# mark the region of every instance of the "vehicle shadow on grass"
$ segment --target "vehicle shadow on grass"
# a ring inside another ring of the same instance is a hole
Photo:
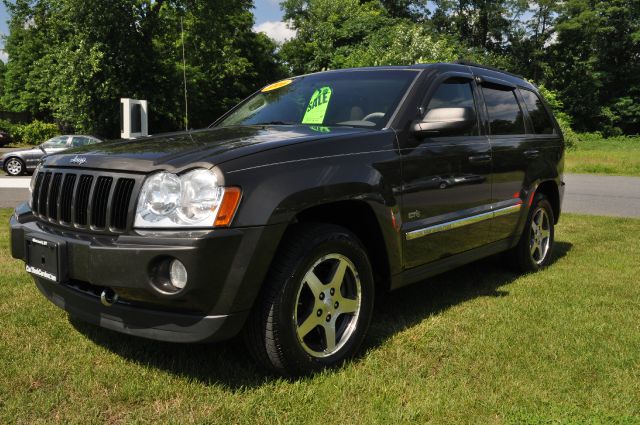
[[[256,387],[275,379],[258,367],[248,354],[239,338],[224,343],[212,344],[176,344],[160,342],[133,337],[104,329],[70,318],[72,325],[81,333],[97,344],[136,364],[169,372],[178,376],[196,380],[206,385],[219,385],[232,390]],[[438,315],[451,307],[479,297],[503,297],[509,295],[507,286],[522,275],[505,266],[503,256],[497,255],[431,278],[427,281],[378,297],[370,330],[360,353],[364,353],[381,345],[396,333],[411,327],[431,316]],[[556,242],[552,264],[566,255],[572,248],[572,243]]]

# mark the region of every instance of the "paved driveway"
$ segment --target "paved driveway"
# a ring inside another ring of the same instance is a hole
[[[640,178],[634,177],[600,176],[595,175],[571,174],[565,176],[566,190],[563,208],[564,212],[571,212],[588,214],[631,217],[640,217]],[[11,178],[3,175],[0,178],[0,207],[13,207],[28,198],[29,177],[23,177]]]
[[[603,176],[584,174],[569,174],[565,176],[566,188],[563,208],[565,212],[572,212],[597,215],[632,217],[640,218],[640,177]]]

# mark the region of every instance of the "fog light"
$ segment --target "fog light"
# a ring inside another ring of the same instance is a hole
[[[171,285],[179,289],[183,289],[186,285],[188,276],[187,271],[183,263],[176,259],[174,259],[170,265],[170,271],[169,275]]]

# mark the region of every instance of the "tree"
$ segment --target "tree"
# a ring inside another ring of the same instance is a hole
[[[282,48],[281,55],[294,74],[300,74],[338,67],[374,33],[393,24],[393,20],[379,2],[367,2],[361,3],[357,0],[288,0],[282,3],[285,19],[290,20],[297,33],[294,39],[285,43]]]
[[[41,62],[47,51],[47,40],[50,40],[49,31],[47,26],[50,4],[44,2],[33,5],[27,0],[16,0],[15,2],[3,1],[10,15],[9,28],[9,34],[5,40],[5,50],[9,56],[9,61],[6,66],[2,103],[4,107],[16,112],[27,112],[33,116],[40,117],[47,114],[41,111],[46,110],[50,97],[50,84],[41,85],[40,76],[47,72],[36,65]]]
[[[9,54],[3,98],[5,104],[14,111],[27,111],[38,117],[55,120],[65,129],[110,137],[118,136],[119,97],[143,98],[150,100],[152,132],[184,128],[184,100],[183,71],[186,71],[191,127],[201,127],[210,123],[230,106],[264,83],[280,77],[282,73],[274,54],[275,44],[263,35],[254,33],[250,0],[103,0],[99,2],[87,2],[83,0],[4,0],[10,14],[10,33],[6,40],[6,48]],[[181,20],[184,24],[184,49],[186,53],[186,70],[183,66]]]
[[[456,36],[466,45],[491,51],[503,51],[507,43],[514,23],[527,7],[527,1],[516,0],[434,0],[435,10],[431,19],[436,29],[440,32]]]
[[[569,0],[564,4],[556,24],[557,40],[550,48],[549,77],[551,88],[557,89],[568,111],[573,116],[575,129],[592,131],[601,130],[608,134],[627,133],[640,133],[639,121],[640,85],[640,9],[636,0]]]
[[[381,0],[382,5],[391,17],[400,18],[407,18],[414,21],[420,21],[425,19],[428,14],[427,3],[429,2],[422,0]]]
[[[499,56],[478,48],[469,47],[452,35],[446,34],[438,34],[431,22],[392,17],[379,1],[370,1],[346,0],[338,2],[331,0],[288,0],[282,3],[286,18],[290,19],[297,32],[297,36],[283,45],[281,55],[294,74],[311,72],[327,69],[360,66],[391,65],[403,65],[439,61],[453,61],[462,58],[499,66],[505,63]]]
[[[536,81],[543,81],[547,69],[549,56],[548,46],[554,42],[555,30],[555,24],[562,2],[558,0],[536,0],[529,2],[528,19],[514,24],[509,37],[509,52],[512,59],[512,70]]]
[[[353,67],[391,65],[409,65],[418,63],[441,62],[454,61],[460,58],[461,48],[455,41],[442,37],[433,36],[424,26],[405,21],[399,21],[393,25],[386,27],[375,32],[367,39],[367,43],[350,52],[349,56],[341,58],[336,67]]]

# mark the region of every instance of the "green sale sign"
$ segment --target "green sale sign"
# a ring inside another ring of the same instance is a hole
[[[330,87],[325,86],[318,89],[313,93],[308,105],[302,121],[303,124],[322,124],[324,120],[329,102],[331,98],[332,92]]]

